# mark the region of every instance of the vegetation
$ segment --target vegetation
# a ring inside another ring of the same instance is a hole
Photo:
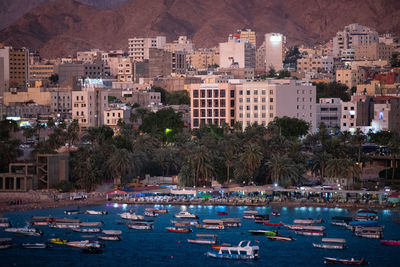
[[[317,101],[318,103],[320,98],[339,98],[343,101],[350,101],[350,95],[348,89],[346,85],[335,82],[327,83],[329,84],[325,83],[319,82],[321,83],[313,84],[316,86],[317,96]]]
[[[190,97],[188,92],[184,90],[182,91],[177,91],[169,92],[164,89],[165,88],[157,87],[153,87],[152,90],[156,92],[160,92],[161,94],[161,102],[165,105],[184,105],[182,104],[189,105],[190,103]]]

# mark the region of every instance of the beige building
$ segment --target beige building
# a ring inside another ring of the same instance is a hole
[[[29,52],[28,50],[24,48],[20,49],[11,49],[13,48],[9,49],[9,83],[10,87],[20,87],[24,88],[27,87],[28,77],[29,56]]]
[[[250,29],[241,29],[237,30],[235,35],[233,35],[239,39],[245,39],[249,40],[249,42],[255,46],[256,46],[256,35],[255,31],[254,31]]]
[[[268,72],[272,67],[275,71],[279,71],[283,69],[283,65],[284,55],[285,49],[286,37],[279,33],[269,33],[265,34],[265,60],[266,72]]]
[[[38,81],[42,81],[49,80],[49,79],[54,73],[54,65],[52,64],[35,64],[33,65],[29,65],[29,81],[31,82]]]
[[[344,84],[349,88],[351,88],[355,87],[359,84],[361,84],[365,82],[366,76],[365,72],[362,68],[359,68],[355,69],[337,69],[336,72],[336,82]]]
[[[355,60],[373,60],[371,61],[380,60],[384,60],[389,61],[391,58],[394,50],[393,46],[384,44],[385,43],[372,43],[367,45],[357,46],[355,48]]]
[[[230,35],[227,42],[219,44],[220,58],[220,62],[219,66],[222,68],[230,68],[234,67],[239,68],[255,68],[255,46],[246,39],[238,39],[234,36]]]
[[[393,131],[400,132],[400,116],[399,118],[400,110],[400,98],[396,96],[378,96],[374,98],[374,110],[373,119],[371,125],[374,131]]]
[[[123,107],[110,107],[104,110],[104,116],[103,114],[104,120],[104,125],[108,126],[114,130],[118,128],[118,123],[121,119],[122,122],[129,123],[130,118],[131,114],[131,110],[130,107],[125,106]]]
[[[168,43],[164,44],[163,49],[169,52],[178,52],[193,53],[194,51],[194,45],[192,41],[188,39],[187,40],[187,36],[179,36],[178,39],[171,43]]]
[[[265,57],[265,52],[266,54],[265,48],[266,50],[265,44],[265,40],[261,46],[260,45],[256,52],[256,62],[255,73],[258,75],[264,74],[266,72]]]
[[[72,91],[67,88],[53,88],[49,91],[51,91],[51,112],[54,114],[60,114],[61,118],[68,114],[71,114],[72,106]]]
[[[380,93],[379,90],[381,86],[379,81],[375,80],[373,80],[368,84],[358,84],[356,93],[362,94],[366,94],[370,96],[373,96]]]
[[[133,65],[130,59],[131,58],[122,58],[119,60],[118,67],[118,71],[117,78],[118,82],[133,82],[134,78],[133,69]]]
[[[340,98],[320,98],[318,104],[316,104],[316,124],[318,128],[321,123],[324,123],[328,129],[333,130],[339,130],[341,121],[342,102]]]
[[[82,61],[80,62],[88,63],[100,60],[104,60],[103,59],[102,55],[104,52],[98,49],[93,49],[89,51],[85,51],[77,52],[77,61]]]
[[[333,71],[334,66],[333,61],[333,57],[329,56],[321,56],[310,54],[298,59],[297,62],[297,71],[308,73],[306,72],[314,73],[325,72],[329,72]]]
[[[186,55],[186,60],[189,68],[197,69],[199,70],[203,70],[208,69],[209,66],[218,65],[220,61],[218,49],[201,49],[189,54]]]
[[[164,36],[158,36],[154,38],[134,38],[128,39],[128,47],[129,57],[130,57],[135,61],[142,61],[146,59],[149,59],[149,49],[152,48],[162,49],[166,43],[166,37]]]
[[[170,76],[172,73],[177,74],[185,74],[187,69],[186,62],[185,53],[181,52],[175,52],[171,53],[162,49],[150,48],[149,50],[148,73],[149,71],[148,77],[151,78],[162,76],[163,77]]]
[[[5,105],[9,105],[9,103],[14,102],[35,102],[36,104],[50,106],[51,102],[51,92],[44,88],[42,86],[41,82],[36,82],[35,87],[27,89],[27,92],[4,92],[3,98],[3,102]]]

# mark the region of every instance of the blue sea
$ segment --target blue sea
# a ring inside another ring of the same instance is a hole
[[[10,249],[0,250],[0,266],[192,266],[323,266],[323,257],[357,258],[365,258],[373,266],[400,266],[400,247],[389,247],[381,245],[379,240],[356,237],[352,232],[344,227],[331,225],[330,221],[332,216],[353,216],[357,211],[337,208],[292,207],[273,208],[269,207],[223,206],[207,206],[193,205],[183,206],[161,205],[126,205],[109,203],[99,206],[87,206],[80,209],[108,210],[109,215],[65,215],[64,210],[77,208],[75,207],[4,213],[4,217],[9,218],[14,227],[22,226],[34,216],[46,216],[76,218],[86,221],[104,221],[103,229],[123,230],[122,241],[103,241],[106,245],[102,254],[82,254],[80,249],[68,247],[64,245],[54,245],[47,249],[26,249],[19,247],[19,243],[34,242],[46,242],[49,238],[58,237],[72,241],[84,240],[86,233],[76,233],[71,230],[63,229],[54,229],[43,226],[37,227],[44,231],[43,237],[31,237],[17,236],[0,230],[0,237],[12,237],[16,246]],[[214,219],[223,217],[216,215],[218,211],[228,212],[228,218],[242,218],[243,211],[250,209],[255,209],[261,214],[269,214],[273,211],[280,211],[281,217],[270,216],[271,222],[277,222],[281,221],[291,224],[293,219],[304,218],[315,218],[319,216],[325,220],[322,224],[326,227],[326,237],[347,239],[348,248],[344,250],[327,250],[313,247],[312,242],[320,242],[322,237],[299,236],[282,226],[279,230],[283,235],[292,235],[296,240],[292,242],[269,241],[266,236],[253,236],[248,234],[246,230],[255,229],[278,229],[274,226],[267,226],[255,223],[251,220],[242,219],[242,227],[222,230],[209,230],[193,228],[193,233],[170,233],[164,228],[170,225],[170,219],[182,209],[186,209],[190,212],[197,214],[201,219]],[[260,247],[259,259],[254,261],[239,261],[208,258],[205,253],[212,250],[209,245],[189,244],[186,238],[192,238],[199,233],[218,234],[218,239],[224,243],[237,244],[242,240],[250,240]],[[128,229],[126,225],[116,225],[122,221],[118,214],[129,210],[133,210],[142,215],[145,208],[169,209],[169,213],[154,217],[154,231]],[[379,210],[379,223],[384,226],[384,239],[400,239],[400,225],[395,224],[394,220],[399,217],[398,211],[386,210]]]

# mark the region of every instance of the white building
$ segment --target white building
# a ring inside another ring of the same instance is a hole
[[[342,132],[345,131],[349,131],[353,132],[355,131],[357,126],[356,122],[357,118],[356,116],[357,112],[357,106],[355,102],[351,101],[347,102],[342,102],[341,121],[341,125],[340,129]]]
[[[172,53],[180,51],[181,52],[189,53],[193,53],[195,48],[193,43],[192,41],[187,39],[187,36],[179,36],[177,40],[176,40],[171,43],[166,43],[163,48],[165,50]]]
[[[326,127],[333,130],[334,129],[340,129],[341,116],[342,106],[342,102],[340,98],[320,98],[318,104],[316,104],[316,124],[318,128],[321,123],[325,123]]]
[[[255,68],[255,46],[250,43],[248,39],[238,39],[232,35],[230,35],[227,42],[219,44],[220,58],[220,62],[219,66],[222,68],[230,68],[234,67],[239,68]]]
[[[133,69],[133,65],[130,58],[120,58],[118,65],[118,71],[117,78],[118,82],[133,82],[134,78]]]
[[[166,37],[164,36],[158,36],[154,38],[132,38],[128,39],[128,47],[129,57],[130,57],[135,61],[142,61],[146,59],[149,59],[149,49],[151,48],[155,48],[162,49],[166,43]]]
[[[98,60],[102,60],[103,62],[103,57],[102,55],[104,52],[98,49],[93,49],[89,51],[81,51],[77,52],[77,61],[81,61],[85,63],[88,63],[93,62]],[[105,60],[104,62],[106,62]]]
[[[104,121],[104,125],[109,126],[109,127],[114,129],[118,126],[118,122],[121,120],[122,122],[129,123],[130,118],[131,114],[131,108],[124,105],[125,106],[122,106],[110,107],[104,110],[104,116],[103,114]]]
[[[286,40],[286,37],[279,33],[269,33],[265,34],[265,64],[267,73],[272,67],[275,71],[279,71],[283,69],[284,49],[285,44]]]

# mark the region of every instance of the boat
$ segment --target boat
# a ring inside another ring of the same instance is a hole
[[[319,223],[323,222],[322,221],[321,217],[320,219],[296,219],[292,222],[295,224],[300,224],[309,225]]]
[[[324,232],[323,231],[313,230],[296,230],[295,233],[300,235],[313,236],[324,236]]]
[[[21,247],[29,249],[39,249],[48,248],[49,246],[48,244],[44,243],[24,243],[20,245],[22,246]]]
[[[198,216],[189,212],[185,211],[182,211],[177,214],[175,214],[175,217],[178,218],[191,218],[198,219]]]
[[[226,212],[219,211],[216,213],[220,216],[226,216],[229,214]]]
[[[217,230],[221,230],[225,229],[225,227],[222,220],[210,219],[205,219],[207,220],[203,220],[203,225],[200,226],[205,229]]]
[[[196,239],[188,239],[186,240],[190,243],[201,244],[212,244],[212,245],[216,244],[217,240],[217,235],[205,234],[197,234],[196,237]]]
[[[67,240],[63,240],[59,238],[52,238],[48,240],[50,241],[49,242],[53,244],[56,244],[60,245],[65,244],[69,241]]]
[[[273,236],[277,235],[277,232],[276,231],[264,230],[248,230],[248,234],[249,233],[253,235],[262,235]]]
[[[384,245],[391,246],[400,246],[400,240],[380,240],[380,243]]]
[[[381,227],[360,227],[362,228],[357,228],[355,231],[355,235],[358,236],[366,238],[377,238],[375,239],[383,238],[383,228]]]
[[[218,250],[223,247],[232,247],[232,245],[227,243],[224,243],[220,244],[215,244],[210,246],[214,249],[218,249]]]
[[[53,222],[55,223],[50,223],[49,226],[51,228],[66,229],[70,229],[79,228],[80,226],[80,224],[78,223],[65,223]]]
[[[74,228],[73,231],[75,232],[90,233],[97,233],[101,232],[101,228]]]
[[[258,214],[258,211],[252,210],[247,210],[243,212],[243,218],[248,219],[254,219],[255,216],[254,215]]]
[[[56,218],[48,216],[49,217],[37,216],[33,216],[32,219],[34,221],[47,221],[49,223],[55,222],[64,223],[80,223],[81,221],[80,219],[62,218]]]
[[[168,213],[168,211],[166,208],[165,210],[159,209],[154,209],[155,212],[160,213]]]
[[[287,228],[293,230],[309,230],[324,231],[325,229],[325,227],[323,226],[304,225],[290,225],[282,224]]]
[[[78,224],[80,225],[78,226],[83,227],[101,227],[103,224],[103,222],[82,222]]]
[[[155,210],[150,208],[146,208],[144,214],[146,216],[151,217],[155,217],[159,215]]]
[[[331,224],[333,225],[342,226],[346,226],[350,223],[349,222],[353,220],[353,218],[352,217],[338,216],[334,216],[333,215],[332,220]]]
[[[198,220],[170,220],[170,222],[176,226],[198,226],[200,224]]]
[[[269,220],[269,215],[265,214],[255,214],[254,217],[254,222],[257,223],[263,223]]]
[[[10,238],[0,238],[0,249],[4,249],[11,248],[13,246],[12,239]]]
[[[73,209],[71,210],[66,210],[63,212],[67,215],[74,215],[79,214],[80,210],[79,212],[79,209]]]
[[[265,225],[274,226],[282,226],[282,223],[279,223],[267,222],[262,223]]]
[[[102,243],[101,243],[97,241],[84,240],[80,241],[70,241],[66,243],[66,245],[72,247],[83,248],[94,247],[99,248],[103,246]]]
[[[133,220],[144,220],[144,216],[138,215],[136,215],[136,213],[129,211],[131,212],[126,212],[119,214],[122,219]]]
[[[97,247],[89,246],[91,247],[86,247],[82,248],[82,253],[89,254],[101,254],[102,252],[101,248]]]
[[[336,264],[353,265],[363,265],[368,263],[363,258],[359,260],[357,260],[353,258],[349,259],[345,259],[335,258],[325,257],[324,263],[327,264]]]
[[[271,212],[272,216],[277,216],[275,217],[280,216],[280,213],[278,212],[272,212],[272,214]]]
[[[322,238],[322,243],[312,243],[314,247],[328,249],[345,249],[346,247],[346,240],[341,238]]]
[[[122,239],[120,235],[106,235],[104,236],[98,236],[98,239],[106,241],[121,241]]]
[[[358,211],[355,219],[359,221],[368,221],[372,220],[373,221],[378,220],[378,216],[376,211],[372,210],[362,209]]]
[[[192,229],[191,228],[183,227],[166,227],[166,228],[169,232],[180,233],[187,233],[192,232]]]
[[[10,223],[8,218],[0,218],[0,227],[7,228],[11,227],[11,223]]]
[[[348,226],[353,227],[357,226],[366,227],[371,227],[378,226],[378,223],[375,221],[367,220],[369,221],[350,221],[348,224]]]
[[[293,240],[295,239],[290,236],[286,236],[277,235],[273,236],[268,236],[269,241],[270,240],[277,241],[295,241]]]
[[[101,211],[91,210],[87,210],[83,213],[89,215],[106,215],[109,213],[106,211]]]
[[[257,246],[250,246],[250,241],[239,241],[241,242],[237,245],[239,246],[224,247],[220,247],[219,251],[217,252],[207,252],[207,256],[220,259],[225,259],[244,260],[257,259],[259,255],[258,256],[259,247]]]
[[[4,230],[5,232],[9,232],[17,234],[25,235],[30,236],[35,236],[37,237],[43,235],[43,233],[42,231],[35,228],[28,227],[24,227],[22,228],[5,228]]]
[[[102,230],[102,233],[108,235],[121,235],[122,233],[122,231],[120,230]]]
[[[239,218],[222,218],[221,221],[222,221],[224,226],[227,227],[240,227],[241,225],[241,219]]]
[[[136,221],[127,224],[128,228],[132,229],[141,230],[153,230],[154,226],[154,225],[153,221]]]

